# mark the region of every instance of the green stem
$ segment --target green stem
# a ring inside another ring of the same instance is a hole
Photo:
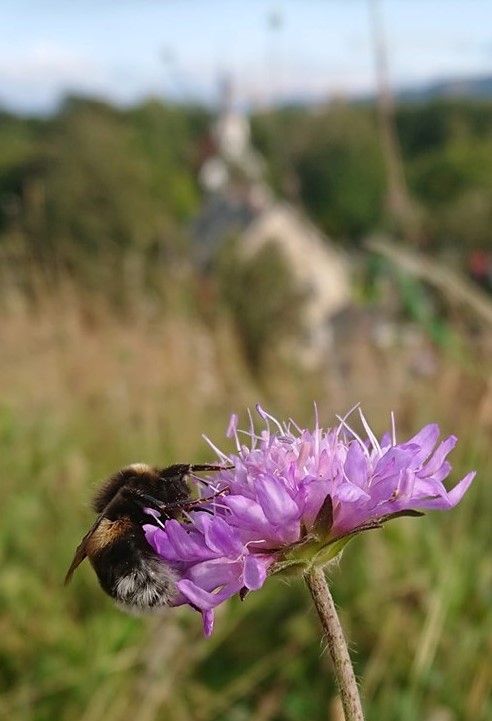
[[[363,713],[357,684],[347,646],[336,610],[334,602],[328,587],[324,572],[321,568],[313,566],[310,570],[305,573],[304,577],[319,615],[333,663],[345,717],[345,721],[364,721]]]

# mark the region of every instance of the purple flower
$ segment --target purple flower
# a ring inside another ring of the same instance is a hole
[[[349,539],[361,531],[379,527],[386,521],[402,515],[420,515],[419,510],[428,509],[444,510],[455,506],[461,499],[475,476],[472,471],[448,492],[443,483],[452,469],[446,458],[457,442],[453,435],[436,445],[441,431],[436,424],[426,426],[407,442],[397,445],[395,430],[378,441],[362,414],[360,418],[367,438],[363,439],[341,418],[338,428],[322,429],[316,421],[314,430],[301,429],[292,420],[282,424],[258,406],[257,411],[265,426],[261,433],[256,434],[251,416],[249,431],[238,430],[236,415],[231,418],[227,435],[235,440],[236,452],[226,455],[208,441],[222,462],[232,466],[207,479],[205,491],[196,480],[202,496],[211,496],[211,487],[219,494],[189,513],[183,521],[169,520],[162,523],[162,527],[146,526],[147,539],[154,549],[177,574],[176,605],[187,603],[202,612],[206,635],[213,629],[213,609],[229,597],[260,588],[268,575],[281,572],[303,572],[313,564],[324,565],[338,555]]]

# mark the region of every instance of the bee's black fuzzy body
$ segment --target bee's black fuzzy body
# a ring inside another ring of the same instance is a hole
[[[177,592],[175,573],[154,551],[145,539],[143,524],[163,524],[144,510],[149,508],[158,511],[164,519],[178,515],[184,508],[194,504],[190,497],[186,478],[191,471],[218,470],[217,466],[197,466],[181,464],[162,469],[153,468],[144,464],[135,464],[119,471],[105,481],[93,498],[93,508],[99,514],[95,522],[78,547],[64,583],[69,582],[76,568],[87,555],[104,591],[112,597],[120,608],[134,614],[156,611],[172,604]]]
[[[146,541],[143,530],[134,523],[127,524],[127,518],[111,522],[103,521],[101,525],[101,535],[95,534],[94,542],[88,548],[88,555],[103,590],[115,599],[118,605],[134,612],[156,609],[171,604],[175,594],[175,579],[171,570],[155,553]],[[112,540],[105,541],[106,534],[113,536]],[[113,537],[115,530],[120,536]]]

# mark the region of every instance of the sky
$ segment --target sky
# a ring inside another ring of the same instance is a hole
[[[66,92],[91,95],[126,105],[153,96],[212,104],[218,100],[219,79],[227,77],[232,81],[238,105],[258,106],[289,99],[321,101],[334,96],[368,94],[376,88],[369,7],[370,0],[2,0],[0,43],[0,104],[16,111],[32,113],[51,112]],[[387,44],[391,85],[397,88],[408,88],[437,80],[492,75],[492,0],[371,0],[380,8]]]

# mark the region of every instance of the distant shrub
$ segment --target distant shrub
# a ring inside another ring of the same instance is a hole
[[[238,242],[235,238],[224,243],[217,257],[216,270],[219,297],[234,317],[247,358],[253,368],[258,369],[261,365],[267,354],[275,353],[284,342],[301,337],[303,326],[303,293],[295,284],[291,271],[281,251],[272,243],[268,243],[251,258],[242,258]]]

